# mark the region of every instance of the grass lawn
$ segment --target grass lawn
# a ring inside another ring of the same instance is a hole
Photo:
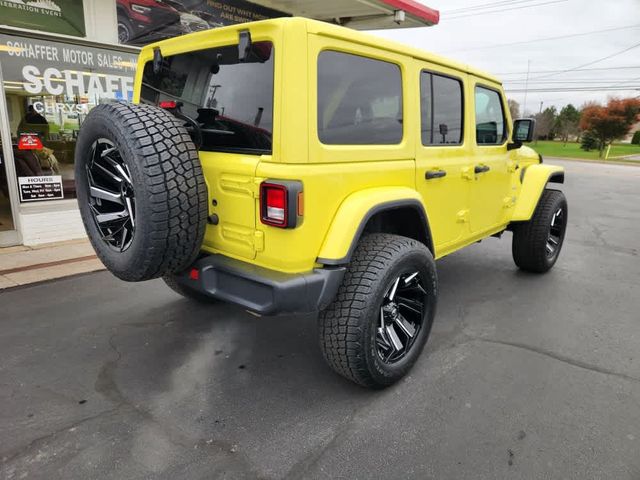
[[[565,145],[563,142],[555,141],[540,141],[527,144],[543,156],[557,157],[578,158],[582,159],[599,160],[599,151],[585,151],[580,148],[580,144],[570,142]],[[608,160],[615,160],[615,157],[620,157],[628,155],[640,155],[640,146],[628,144],[613,144],[609,156]]]

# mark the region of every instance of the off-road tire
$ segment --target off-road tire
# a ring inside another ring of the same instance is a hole
[[[559,256],[565,237],[568,215],[568,208],[566,199],[562,191],[545,189],[542,194],[538,204],[530,221],[518,223],[513,225],[512,255],[515,263],[522,270],[535,273],[544,273],[551,269],[555,264]],[[559,209],[563,209],[564,221],[559,244],[553,255],[548,255],[546,246],[550,231],[552,218]]]
[[[435,264],[432,254],[421,242],[405,237],[387,234],[370,234],[360,240],[349,265],[335,299],[318,317],[320,346],[326,361],[335,372],[362,386],[372,388],[384,388],[400,380],[411,368],[423,349],[428,338],[435,314],[438,291],[438,285]],[[405,357],[397,364],[390,365],[383,363],[376,352],[375,335],[382,300],[390,284],[398,273],[409,268],[418,270],[425,281],[429,300],[424,311],[423,324],[413,345]]]
[[[165,111],[154,106],[119,103],[97,105],[85,119],[78,138],[75,157],[76,188],[81,216],[89,238],[100,260],[115,276],[126,281],[143,281],[182,271],[192,263],[198,254],[204,237],[208,211],[207,191],[197,151],[181,121]],[[130,173],[135,201],[135,232],[128,248],[118,252],[105,242],[89,205],[88,167],[95,143],[99,139],[106,139],[116,147],[122,160]]]

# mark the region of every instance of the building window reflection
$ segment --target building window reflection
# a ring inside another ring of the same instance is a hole
[[[74,163],[74,152],[79,129],[90,110],[100,103],[132,100],[136,55],[113,50],[68,44],[37,39],[0,35],[0,49],[14,163],[17,177],[29,177],[60,176],[64,198],[75,198]],[[36,147],[25,148],[20,139],[27,134],[32,134],[40,140]]]

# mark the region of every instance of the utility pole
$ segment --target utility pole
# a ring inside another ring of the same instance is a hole
[[[528,96],[528,86],[530,71],[530,58],[527,62],[527,71],[525,83],[525,91],[524,95],[523,108],[522,116],[523,118],[526,116],[527,94]]]

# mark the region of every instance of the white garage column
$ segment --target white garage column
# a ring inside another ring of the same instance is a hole
[[[103,43],[114,44],[118,44],[117,27],[117,13],[115,0],[83,0],[86,34],[86,40]]]

